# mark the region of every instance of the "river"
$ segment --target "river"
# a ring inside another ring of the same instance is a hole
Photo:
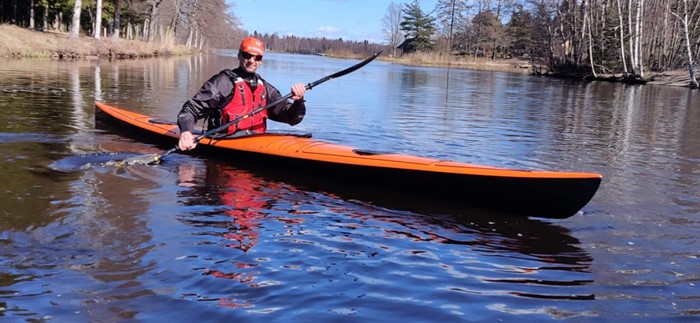
[[[95,126],[95,100],[172,121],[181,106],[211,75],[234,64],[236,53],[222,52],[217,55],[114,61],[0,60],[0,183],[0,321],[279,321],[292,322],[395,321],[574,321],[689,320],[700,318],[700,115],[700,93],[686,88],[561,80],[514,73],[400,66],[377,60],[355,72],[308,90],[306,119],[296,127],[270,122],[269,130],[311,133],[316,139],[362,148],[510,168],[602,173],[603,183],[594,198],[577,214],[564,220],[498,216],[474,209],[444,211],[439,205],[387,204],[381,196],[346,196],[341,182],[314,188],[296,176],[272,175],[254,166],[197,154],[173,154],[161,165],[117,167],[98,165],[74,171],[60,171],[51,166],[63,160],[98,153],[161,153],[164,147]],[[358,61],[268,53],[259,72],[285,94],[292,82],[311,82],[350,66]]]

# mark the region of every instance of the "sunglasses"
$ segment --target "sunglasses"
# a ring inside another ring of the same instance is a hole
[[[255,61],[260,61],[262,60],[263,56],[259,55],[254,55],[247,52],[241,52],[242,57],[247,60],[248,60],[254,57]]]

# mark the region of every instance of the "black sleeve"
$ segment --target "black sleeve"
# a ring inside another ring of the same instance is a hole
[[[268,119],[288,124],[293,126],[301,122],[305,115],[306,109],[304,100],[299,100],[291,102],[291,99],[280,103],[268,109]],[[271,103],[281,98],[282,96],[278,90],[272,85],[264,81],[268,95],[267,102]]]
[[[192,131],[197,121],[206,116],[214,110],[221,109],[228,101],[233,90],[233,83],[227,74],[224,71],[214,76],[204,83],[196,94],[190,99],[184,103],[178,115],[177,119],[178,125],[181,131]]]

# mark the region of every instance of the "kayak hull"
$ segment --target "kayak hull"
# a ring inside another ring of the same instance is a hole
[[[602,180],[601,174],[589,173],[538,171],[507,169],[406,155],[362,150],[312,139],[309,135],[275,134],[268,133],[234,138],[216,139],[204,138],[199,141],[199,149],[213,150],[223,154],[228,159],[244,162],[253,161],[257,164],[285,165],[284,170],[299,170],[295,176],[312,177],[346,186],[365,187],[374,191],[395,194],[405,194],[407,198],[420,198],[474,206],[514,215],[549,218],[566,218],[575,214],[589,202],[596,192]],[[179,130],[176,124],[154,120],[147,116],[96,102],[96,116],[100,122],[128,130],[138,129],[173,144],[179,136]]]

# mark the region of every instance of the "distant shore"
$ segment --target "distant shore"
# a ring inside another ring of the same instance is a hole
[[[98,40],[87,36],[82,36],[76,39],[69,39],[67,32],[46,32],[36,31],[3,23],[0,27],[0,56],[14,58],[46,58],[72,60],[79,59],[125,59],[189,55],[201,51],[182,45],[111,38],[105,37]],[[502,60],[492,60],[484,58],[455,57],[430,53],[417,53],[394,57],[381,56],[379,59],[397,64],[417,66],[478,70],[501,71],[515,73],[533,74],[533,67],[528,61],[516,59]],[[690,84],[687,70],[678,70],[659,73],[648,73],[641,83],[686,87]],[[600,75],[596,80],[606,81],[621,82],[622,75]],[[328,57],[351,58],[359,58],[341,53],[328,53]],[[545,75],[554,77],[558,75]]]

